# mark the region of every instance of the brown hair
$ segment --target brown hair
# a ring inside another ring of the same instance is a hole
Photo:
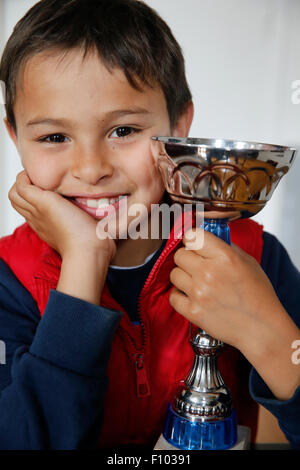
[[[96,48],[101,59],[108,69],[119,67],[124,73],[132,86],[139,90],[139,81],[150,86],[158,83],[163,91],[167,105],[171,127],[173,127],[191,99],[191,94],[186,80],[184,60],[181,49],[168,26],[157,13],[143,2],[138,0],[42,0],[37,3],[19,20],[6,44],[0,63],[0,79],[6,84],[6,112],[8,121],[16,132],[16,123],[13,108],[16,97],[16,86],[21,67],[33,56],[46,50],[57,49],[66,53],[71,49],[84,48],[84,58],[89,51]]]

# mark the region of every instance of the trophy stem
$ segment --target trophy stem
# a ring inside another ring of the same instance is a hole
[[[195,354],[195,358],[193,366],[188,377],[185,382],[188,387],[200,392],[212,391],[220,388],[224,386],[224,381],[218,369],[217,358],[219,353],[223,346],[223,343],[216,341],[215,347],[207,347],[207,339],[212,345],[213,338],[206,334],[203,330],[199,330],[198,334],[191,341]],[[203,339],[205,343],[202,347]],[[214,351],[215,355],[212,355]]]
[[[224,241],[228,244],[230,245],[230,231],[228,223],[228,219],[224,218],[225,219],[204,219],[202,225],[199,227],[213,234]]]
[[[181,385],[173,401],[169,406],[163,434],[167,441],[177,447],[184,449],[226,449],[235,445],[237,438],[237,429],[236,416],[232,406],[232,400],[230,392],[226,386],[218,369],[217,360],[223,347],[223,343],[207,334],[204,330],[200,329],[190,341],[195,354],[194,364],[187,378]],[[226,242],[230,244],[230,234],[227,219],[206,219],[201,228],[211,232]]]
[[[195,353],[195,359],[191,370],[187,378],[180,387],[178,391],[173,404],[173,408],[176,413],[184,418],[199,422],[221,420],[230,416],[232,412],[232,402],[231,395],[223,380],[217,365],[217,359],[223,347],[223,343],[206,334],[203,330],[199,330],[191,341],[192,346]]]

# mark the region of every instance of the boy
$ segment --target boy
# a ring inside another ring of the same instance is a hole
[[[241,221],[231,224],[232,240],[242,248],[229,247],[208,233],[203,248],[197,252],[181,249],[172,229],[168,240],[122,238],[123,228],[117,226],[117,239],[99,239],[96,235],[97,224],[104,216],[99,209],[112,206],[118,211],[124,198],[129,208],[138,202],[147,208],[150,234],[152,204],[163,202],[165,191],[151,152],[151,137],[155,135],[187,136],[193,116],[191,97],[185,77],[183,58],[179,47],[166,24],[144,3],[134,0],[42,0],[33,7],[17,25],[6,46],[0,66],[0,79],[6,83],[6,127],[20,154],[24,169],[9,193],[11,204],[28,222],[0,241],[1,273],[1,338],[7,345],[7,365],[1,367],[0,442],[1,448],[70,449],[138,444],[153,447],[161,432],[167,404],[173,396],[174,389],[191,367],[193,353],[188,343],[189,323],[184,316],[188,316],[208,332],[231,345],[220,359],[222,374],[232,393],[240,424],[249,424],[255,433],[257,401],[263,404],[275,414],[292,444],[300,445],[298,420],[300,405],[299,368],[290,360],[292,340],[299,339],[297,301],[299,297],[300,278],[283,248],[252,221]],[[106,393],[102,431],[103,397],[106,386],[105,369],[109,356],[109,387]],[[261,263],[277,289],[279,300],[257,261]],[[249,363],[253,365],[250,382],[252,399],[248,391]],[[288,297],[285,291],[287,285],[279,270],[288,280]]]

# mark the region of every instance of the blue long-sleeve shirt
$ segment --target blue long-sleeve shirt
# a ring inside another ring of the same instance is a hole
[[[20,283],[4,262],[0,259],[0,339],[6,344],[6,364],[0,364],[0,449],[68,449],[95,448],[99,437],[103,414],[103,401],[107,386],[106,368],[113,336],[122,314],[52,290],[42,319],[35,301],[30,294]],[[282,304],[299,327],[300,323],[299,301],[300,297],[300,275],[291,262],[286,251],[274,237],[264,232],[264,243],[262,267],[269,277]],[[280,401],[276,399],[256,371],[252,369],[249,383],[251,396],[275,415],[293,447],[300,448],[300,386],[290,400]],[[161,250],[143,267],[117,272],[109,271],[108,281],[110,290],[116,289],[121,275],[124,289],[117,300],[131,316],[132,320],[136,320],[136,301],[142,286]],[[129,296],[123,295],[127,291]]]
[[[108,310],[51,289],[46,309],[42,318],[35,302],[29,293],[18,281],[3,261],[0,260],[0,337],[6,346],[6,364],[0,364],[0,449],[67,449],[96,448],[99,437],[103,416],[103,402],[108,383],[106,368],[113,336],[122,314],[112,310]]]

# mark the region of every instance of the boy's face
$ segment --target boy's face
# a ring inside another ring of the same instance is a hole
[[[132,88],[122,71],[116,68],[109,72],[96,54],[89,54],[82,63],[82,51],[73,49],[62,61],[60,52],[38,54],[30,59],[22,71],[17,89],[17,95],[14,109],[17,128],[17,137],[6,123],[9,132],[16,145],[24,167],[33,183],[43,189],[54,191],[64,196],[100,198],[108,193],[115,195],[128,195],[127,202],[128,208],[135,203],[143,203],[150,212],[151,204],[160,202],[164,192],[164,188],[161,177],[154,163],[151,151],[151,137],[157,135],[171,135],[171,131],[165,98],[161,88],[143,87],[142,92]],[[173,135],[187,134],[188,130],[185,122],[184,128],[179,124],[173,131]],[[83,210],[92,213],[88,207],[81,206]]]

